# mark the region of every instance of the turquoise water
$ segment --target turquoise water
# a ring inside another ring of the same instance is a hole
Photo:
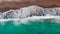
[[[60,34],[60,24],[55,22],[55,21],[50,20],[52,19],[47,19],[45,20],[33,21],[29,21],[29,22],[25,24],[21,23],[18,25],[16,26],[12,23],[15,21],[8,21],[3,24],[5,25],[0,24],[0,34]]]

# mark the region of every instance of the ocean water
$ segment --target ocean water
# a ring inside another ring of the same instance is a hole
[[[0,11],[0,34],[60,34],[60,7],[52,8],[45,8],[37,6],[30,6],[26,7],[19,9],[14,10],[12,9],[8,11],[1,13]]]
[[[0,34],[60,34],[60,23],[55,22],[53,19],[43,19],[39,20],[34,20],[36,21],[29,20],[28,23],[25,24],[25,23],[18,22],[21,24],[16,25],[15,26],[14,21],[10,20],[9,21],[5,21],[4,24],[1,24],[1,21],[0,24]],[[18,23],[17,21],[16,23]]]

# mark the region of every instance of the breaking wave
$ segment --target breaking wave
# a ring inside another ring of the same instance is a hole
[[[4,22],[2,23],[9,21],[14,21],[15,24],[20,24],[15,22],[20,22],[26,24],[29,20],[34,21],[44,19],[42,20],[47,19],[52,19],[56,21],[56,22],[60,22],[59,19],[60,21],[60,8],[59,7],[53,8],[45,8],[34,5],[32,6],[30,6],[19,9],[14,10],[12,9],[8,11],[1,13],[0,11],[0,22]]]
[[[32,19],[33,19],[35,15],[36,18],[37,15],[37,19],[39,16],[39,18],[43,17],[42,20],[46,15],[46,18],[50,18],[51,17],[60,19],[57,17],[60,17],[60,7],[52,8],[45,8],[34,5],[32,6],[30,6],[18,9],[14,10],[12,9],[8,11],[1,13],[0,11],[0,19],[2,19],[6,20],[6,19],[10,20],[17,19],[23,19],[33,17]]]
[[[8,11],[1,13],[0,11],[0,19],[18,19],[16,18],[21,19],[26,18],[34,16],[60,16],[60,8],[59,7],[53,8],[45,8],[37,6],[33,5],[35,6],[30,6],[19,9],[14,10],[12,9]]]
[[[24,7],[24,8],[14,10],[12,9],[3,13],[0,12],[0,34],[60,34],[60,7],[52,8],[45,8],[37,6],[33,5],[35,6]]]
[[[52,19],[56,21],[56,22],[60,22],[59,19],[60,21],[60,7],[52,8],[45,8],[34,5],[32,6],[30,6],[18,9],[14,10],[12,9],[8,11],[1,13],[0,11],[0,22],[3,23],[9,21],[14,21],[15,24],[20,24],[16,22],[20,22],[25,24],[29,21],[31,20],[32,21],[40,20],[43,19],[43,20],[46,19]]]

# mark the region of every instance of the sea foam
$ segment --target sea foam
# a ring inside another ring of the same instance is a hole
[[[7,21],[14,21],[15,24],[20,24],[16,22],[20,22],[26,24],[30,19],[32,21],[44,19],[52,19],[58,22],[59,22],[60,16],[60,7],[52,8],[45,8],[34,5],[32,6],[30,6],[18,9],[14,10],[12,9],[8,11],[1,13],[0,11],[0,22],[3,23]],[[57,21],[57,19],[58,19],[58,20]]]

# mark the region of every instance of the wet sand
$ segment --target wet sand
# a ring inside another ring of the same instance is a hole
[[[30,0],[32,1],[24,0],[26,1],[23,0],[21,1],[4,1],[0,3],[0,12],[4,12],[9,10],[12,9],[18,9],[23,7],[32,6],[30,5],[35,5],[46,8],[51,8],[56,7],[60,7],[60,0],[32,0],[34,1]]]

